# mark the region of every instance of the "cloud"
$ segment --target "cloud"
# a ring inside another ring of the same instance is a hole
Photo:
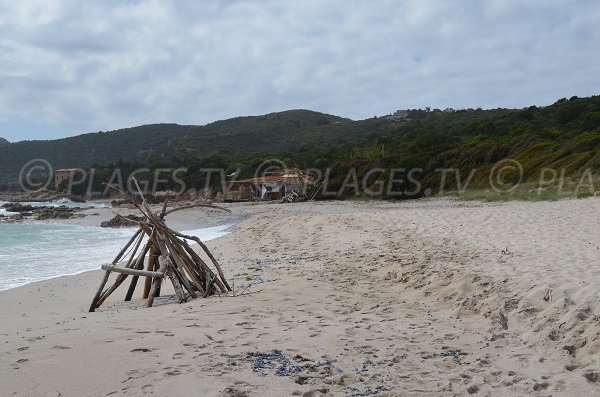
[[[593,1],[579,1],[576,8],[563,1],[486,1],[482,2],[386,1],[368,2],[353,0],[287,2],[242,0],[222,2],[168,1],[127,1],[0,2],[0,135],[13,140],[51,137],[157,122],[199,124],[239,115],[260,114],[293,108],[307,108],[357,119],[386,114],[403,107],[518,107],[533,104],[548,104],[563,96],[594,94],[600,80],[596,71],[600,48],[597,25],[600,20],[600,7]]]

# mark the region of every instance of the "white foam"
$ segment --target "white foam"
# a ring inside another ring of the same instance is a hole
[[[43,201],[37,202],[21,202],[22,205],[29,205],[33,207],[49,207],[54,208],[58,207],[77,208],[87,209],[100,208],[111,208],[111,205],[109,203],[89,202],[82,202],[84,203],[75,202],[69,199],[65,198],[47,202]],[[0,214],[13,214],[7,211],[3,208],[0,208]],[[4,201],[0,201],[0,207],[8,202]]]
[[[2,205],[6,204],[7,202],[4,201],[0,201],[0,215],[6,215],[10,213],[3,208],[2,209]]]
[[[31,223],[25,224],[0,224],[0,291],[24,285],[29,283],[67,275],[72,275],[97,269],[103,264],[111,262],[116,255],[132,236],[135,229],[131,228],[111,229],[89,226]],[[185,231],[184,234],[196,236],[206,241],[226,235],[230,225]]]
[[[227,235],[232,225],[222,225],[224,226],[219,226],[207,228],[190,230],[181,232],[184,234],[191,236],[198,237],[203,241],[207,241],[211,240]]]

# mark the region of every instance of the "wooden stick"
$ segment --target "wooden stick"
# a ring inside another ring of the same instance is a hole
[[[177,232],[169,228],[163,223],[162,225],[156,225],[171,234],[181,236],[179,237],[187,238],[196,242],[203,248],[209,257],[213,262],[219,273],[224,282],[224,283],[217,277],[213,277],[223,292],[232,290],[231,289],[225,280],[224,275],[217,261],[204,244],[199,238],[192,236],[187,236]],[[198,262],[205,270],[212,273],[212,271],[204,262],[187,244],[184,239],[178,242],[184,245],[194,260]]]
[[[185,262],[181,261],[181,260],[176,254],[171,256],[174,267],[179,278],[184,287],[189,291],[191,297],[197,298],[195,290],[195,284],[187,278],[185,273],[186,267]]]
[[[193,298],[197,297],[191,282],[186,276],[184,271],[187,271],[193,279],[196,274],[192,266],[191,268],[182,255],[182,251],[177,248],[180,243],[180,241],[170,233],[170,229],[166,226],[161,218],[159,218],[145,205],[147,212],[148,219],[152,222],[161,230],[157,236],[156,240],[163,255],[168,255],[171,259],[171,265],[173,268],[173,272],[170,272],[169,275],[176,275]],[[163,213],[166,208],[166,204],[163,208]],[[197,284],[201,287],[201,282]],[[174,287],[177,288],[177,287],[174,283]],[[171,240],[176,242],[174,244]]]
[[[141,199],[141,203],[132,202],[145,217],[144,221],[134,221],[140,228],[111,264],[103,265],[104,277],[93,301],[91,311],[100,306],[124,281],[129,276],[133,276],[124,300],[131,300],[135,290],[139,277],[145,277],[144,298],[147,299],[146,306],[151,307],[156,297],[160,296],[162,282],[167,275],[181,303],[192,297],[196,299],[198,291],[205,296],[223,291],[232,291],[219,264],[208,248],[199,238],[182,234],[170,229],[165,222],[165,217],[174,212],[197,207],[209,208],[231,212],[227,209],[213,205],[197,204],[179,207],[168,210],[168,199],[164,201],[161,212],[155,213],[148,203],[137,180],[132,178]],[[200,254],[190,247],[187,240],[193,241],[199,245],[214,266],[215,271],[202,259]],[[111,272],[120,273],[111,287],[103,291]],[[131,246],[132,251],[125,266],[117,265]],[[140,251],[145,234],[149,239]],[[147,269],[144,271],[144,261],[148,253]],[[122,192],[126,197],[130,197],[127,193]]]
[[[150,292],[146,306],[148,307],[152,307],[153,303],[155,297],[159,291],[160,285],[163,277],[155,277],[153,283],[152,288]],[[170,260],[165,256],[161,256],[159,259],[160,268],[159,269],[159,273],[165,273],[169,265]]]
[[[226,287],[228,291],[231,291],[231,288],[227,282],[223,272],[220,266],[217,261],[208,248],[200,239],[194,236],[189,236],[175,231],[171,231],[176,235],[183,238],[194,241],[199,245],[200,245],[206,254],[211,260],[213,264],[216,268],[223,283]]]
[[[134,267],[134,269],[143,270],[144,264],[144,260],[152,246],[150,239],[143,251],[138,258]],[[127,301],[131,301],[136,288],[139,277],[134,275],[132,278],[130,285],[124,300]]]
[[[102,293],[100,298],[97,303],[98,308],[120,285],[124,282],[128,275],[126,274],[120,274],[117,279],[111,287]],[[135,246],[127,263],[124,267],[128,268],[132,266],[132,263],[136,253],[143,240],[144,235],[145,234],[141,233],[138,238]],[[102,268],[104,269],[104,265]]]
[[[106,271],[104,276],[96,293],[89,308],[89,312],[94,312],[97,306],[96,306],[102,292],[108,280],[111,271]],[[122,249],[115,258],[111,264],[117,264],[121,258],[142,231],[140,228],[129,241]]]
[[[102,269],[112,272],[120,273],[126,275],[130,275],[155,278],[156,277],[163,277],[164,275],[163,273],[152,271],[139,270],[130,268],[123,268],[117,267],[113,265],[102,265]]]
[[[204,271],[205,276],[210,274],[212,278],[223,292],[227,291],[227,288],[222,283],[214,274],[214,273],[196,252],[189,246],[185,240],[181,241],[183,247],[189,254],[197,264],[199,264]],[[207,277],[204,277],[204,281],[205,279]]]
[[[191,278],[194,285],[198,291],[203,292],[202,282],[199,277],[194,268],[193,263],[190,264],[189,259],[177,246],[167,239],[165,241],[171,251],[175,254],[173,256],[177,265],[187,272]],[[195,292],[192,292],[192,297],[196,298]]]
[[[210,294],[212,287],[211,273],[207,273],[206,282],[205,292],[203,296],[205,298],[207,298]]]
[[[153,245],[153,237],[156,229],[152,229],[152,233],[151,233],[147,242],[141,254],[138,258],[133,268],[139,270],[143,270],[144,266],[144,261],[146,256],[151,249]],[[140,276],[133,276],[128,290],[125,297],[125,301],[131,301]]]
[[[216,260],[206,245],[197,237],[184,235],[173,230],[167,227],[162,220],[157,220],[154,213],[150,214],[150,213],[146,215],[152,222],[156,222],[157,227],[161,228],[165,232],[184,238],[194,241],[200,245],[215,266],[219,274],[220,278],[214,276],[213,278],[217,283],[222,290],[223,291],[232,291],[226,280],[221,268]],[[210,270],[207,265],[205,270],[211,271]],[[196,206],[207,206],[200,204]],[[219,209],[228,210],[218,207]],[[196,258],[200,259],[196,254]],[[202,260],[200,263],[204,263]],[[167,215],[169,212],[167,210]],[[181,207],[182,209],[185,207]],[[217,208],[216,206],[213,207]]]
[[[108,280],[110,273],[110,271],[106,271],[101,282],[99,287],[95,295],[89,308],[89,312],[94,312],[97,306],[97,303],[100,298],[102,291]]]
[[[176,273],[175,267],[170,265],[167,269],[167,274],[169,278],[173,285],[175,292],[179,299],[179,303],[185,302],[187,299],[184,292],[178,276]]]
[[[169,198],[165,199],[160,216],[160,219],[163,221],[166,215],[167,207],[169,200],[167,199]]]
[[[147,269],[149,271],[153,271],[155,267],[156,259],[160,251],[157,245],[153,244],[148,258]],[[143,295],[143,299],[147,299],[149,295],[152,284],[152,278],[148,276],[145,280],[144,290]]]
[[[186,275],[182,273],[186,266],[186,264],[180,257],[180,253],[164,234],[158,232],[157,238],[159,239],[159,243],[165,244],[165,249],[168,249],[171,253],[172,262],[174,266],[173,266],[177,271],[177,267],[181,267],[181,272],[176,272],[180,277],[181,281],[188,290],[193,298],[197,297],[195,293],[189,280],[184,276]],[[189,272],[192,272],[191,268]]]

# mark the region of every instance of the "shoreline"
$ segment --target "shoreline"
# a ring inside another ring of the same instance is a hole
[[[96,265],[97,264],[92,265],[98,267],[92,269],[67,272],[63,274],[55,275],[46,275],[38,280],[34,280],[6,288],[0,288],[0,294],[14,289],[28,286],[35,283],[41,283],[55,279],[64,277],[77,276],[85,273],[99,271],[101,265],[110,263],[115,255],[108,257],[103,263]],[[190,230],[182,230],[183,233],[188,234],[199,235],[201,231],[207,233],[211,232],[220,235],[227,235],[237,225],[233,224],[224,224],[220,225]],[[91,228],[96,226],[91,226],[78,224],[52,223],[38,221],[34,221],[27,224],[52,225]],[[131,230],[131,234],[135,233],[136,227],[123,227],[118,230],[121,231],[126,231]],[[203,243],[222,237],[218,236],[216,237],[202,238]],[[195,243],[190,246],[195,247]],[[116,254],[117,250],[113,253]]]
[[[600,280],[593,264],[599,248],[591,242],[600,241],[600,232],[590,220],[600,209],[600,198],[569,202],[536,202],[484,203],[435,200],[406,203],[374,203],[322,202],[282,205],[232,205],[233,215],[243,218],[231,233],[208,243],[228,278],[235,281],[237,296],[215,296],[178,305],[165,294],[152,309],[144,309],[138,297],[129,303],[116,294],[94,314],[85,312],[102,274],[98,271],[51,280],[0,292],[0,313],[6,321],[0,330],[0,345],[6,364],[0,371],[7,393],[87,395],[91,384],[99,395],[192,394],[201,381],[204,394],[213,396],[344,395],[523,395],[540,394],[567,395],[594,394],[598,387],[600,339],[596,285]],[[241,285],[251,285],[241,295]],[[196,212],[187,219],[204,216]]]
[[[67,219],[34,220],[29,219],[15,225],[65,226],[91,228],[87,230],[81,230],[82,233],[86,232],[93,233],[95,228],[106,233],[114,232],[115,236],[121,232],[131,231],[131,235],[135,232],[136,227],[101,228],[100,223],[113,217],[115,213],[124,215],[136,214],[137,210],[121,208],[91,208],[78,211],[84,213],[86,217]],[[224,229],[215,232],[219,234],[225,232],[230,233],[244,217],[236,216],[212,210],[206,211],[195,211],[194,217],[186,214],[187,210],[173,213],[168,221],[172,227],[187,233],[200,231],[209,232],[213,229],[218,228]],[[20,284],[0,289],[0,295],[4,292],[34,284],[63,277],[76,276],[88,272],[94,272],[98,269],[76,270],[65,270],[64,274],[46,275],[37,280],[18,282]],[[117,248],[103,263],[93,264],[99,268],[101,264],[110,263],[118,251]]]

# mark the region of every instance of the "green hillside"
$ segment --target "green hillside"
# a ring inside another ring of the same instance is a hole
[[[48,141],[24,141],[0,146],[0,186],[16,180],[22,166],[33,159],[47,159],[54,168],[89,167],[93,165],[106,165],[120,160],[139,163],[146,163],[165,157],[170,159],[203,156],[215,151],[223,150],[238,153],[268,152],[276,150],[288,151],[293,150],[301,137],[309,137],[317,143],[337,144],[336,140],[330,135],[323,133],[323,127],[329,126],[334,130],[340,128],[334,123],[345,124],[350,120],[325,114],[303,110],[295,110],[254,117],[239,117],[202,126],[188,126],[172,124],[153,124],[107,132],[91,133],[63,139]]]
[[[523,181],[526,186],[539,180],[542,169],[550,167],[563,174],[571,181],[576,181],[589,170],[595,174],[600,168],[600,95],[595,97],[562,99],[549,106],[518,109],[444,109],[415,109],[407,111],[405,119],[385,117],[354,121],[330,115],[304,110],[295,110],[253,117],[239,117],[202,126],[184,126],[172,124],[148,125],[108,132],[93,133],[54,141],[29,141],[0,146],[0,186],[16,179],[21,166],[31,159],[47,158],[54,167],[95,167],[98,172],[93,184],[96,188],[109,179],[115,166],[125,173],[140,166],[152,169],[185,167],[189,170],[182,176],[188,187],[203,187],[205,183],[204,168],[224,168],[229,172],[241,170],[240,176],[250,176],[265,159],[280,158],[289,166],[318,169],[330,177],[328,189],[344,197],[354,194],[353,190],[341,189],[353,169],[360,182],[367,175],[366,186],[385,186],[383,197],[394,198],[420,197],[426,192],[434,193],[440,190],[442,177],[440,169],[458,169],[458,178],[454,172],[445,175],[445,190],[450,190],[469,178],[471,188],[482,189],[489,187],[489,175],[495,164],[502,159],[517,159],[523,167]],[[408,195],[385,194],[392,178],[392,191],[414,190],[404,174],[403,182],[389,173],[394,169],[421,169],[414,176],[422,186],[417,194]],[[518,177],[509,173],[502,176],[508,184]],[[376,169],[385,169],[380,172],[368,172]]]
[[[490,173],[497,162],[504,159],[516,159],[523,167],[522,188],[536,188],[542,172],[551,175],[553,171],[543,171],[546,167],[565,176],[565,183],[572,187],[582,180],[589,181],[586,172],[595,180],[600,168],[600,95],[588,98],[562,99],[549,106],[510,110],[506,109],[480,110],[413,111],[410,116],[413,120],[400,128],[404,133],[379,137],[379,143],[387,145],[387,154],[377,157],[378,147],[373,147],[371,152],[363,148],[336,163],[333,187],[338,187],[351,166],[357,168],[359,178],[374,167],[393,168],[423,168],[418,179],[422,184],[420,195],[428,188],[434,193],[440,190],[442,173],[435,170],[457,168],[462,183],[473,173],[468,188],[485,190],[490,188]],[[446,174],[446,190],[457,188],[457,178],[454,172]],[[518,173],[504,173],[502,182],[510,185],[518,180]],[[395,186],[393,191],[403,190],[401,186]],[[387,182],[388,174],[379,179]],[[600,183],[595,189],[600,190]]]

